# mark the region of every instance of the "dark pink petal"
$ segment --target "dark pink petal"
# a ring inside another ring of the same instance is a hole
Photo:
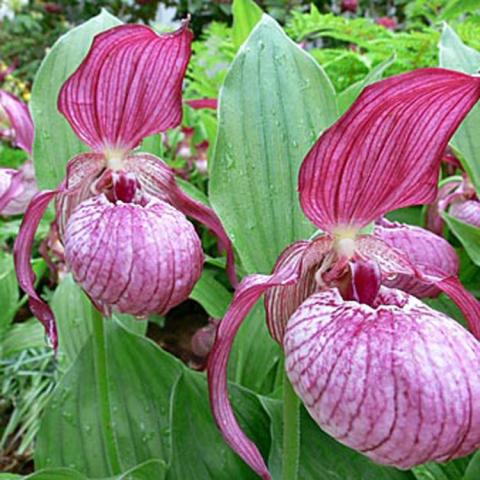
[[[454,276],[445,278],[430,276],[429,278],[434,281],[436,286],[445,293],[452,299],[462,312],[468,323],[469,328],[478,340],[480,337],[480,302],[469,292],[465,289],[457,277]]]
[[[76,207],[85,200],[98,193],[95,186],[96,181],[100,176],[106,165],[106,159],[102,154],[84,153],[74,157],[68,162],[65,183],[65,188],[60,191],[57,200],[56,208],[57,212],[57,222],[60,239],[63,239],[65,229],[68,219]]]
[[[474,226],[480,229],[480,201],[476,199],[470,199],[472,200],[467,200],[453,203],[450,207],[449,212],[450,215],[463,222]]]
[[[363,257],[373,259],[379,264],[384,282],[394,281],[400,277],[409,276],[415,280],[424,282],[427,286],[429,284],[446,293],[456,304],[462,312],[468,322],[469,327],[476,337],[480,339],[480,303],[462,285],[458,278],[440,270],[436,270],[431,262],[423,271],[420,264],[414,265],[405,253],[388,245],[382,240],[373,236],[365,236],[356,241],[359,254]]]
[[[191,55],[191,43],[192,35],[185,23],[180,29],[172,33],[159,35],[150,28],[142,25],[120,25],[96,36],[87,57],[73,75],[66,81],[61,90],[58,105],[59,111],[63,113],[78,136],[95,151],[100,152],[108,149],[125,151],[130,150],[139,144],[142,139],[152,134],[162,132],[179,124],[182,116],[182,102],[181,95],[183,78]]]
[[[66,263],[76,280],[101,310],[113,310],[138,316],[143,316],[153,313],[164,314],[187,298],[201,274],[204,257],[200,241],[192,224],[180,212],[163,201],[153,200],[144,205],[109,201],[105,195],[98,195],[82,202],[68,219],[64,237]]]
[[[14,258],[17,277],[20,287],[26,292],[29,297],[29,305],[32,312],[40,321],[44,326],[49,339],[55,351],[58,343],[57,330],[53,313],[49,307],[39,296],[34,288],[35,276],[30,261],[35,234],[41,219],[47,208],[49,203],[56,195],[58,191],[45,191],[37,194],[31,202],[26,212],[14,246]]]
[[[349,285],[348,298],[344,298],[346,299],[369,305],[373,305],[379,291],[381,284],[381,272],[377,262],[371,260],[361,261],[350,262],[351,277],[351,281]]]
[[[235,267],[233,247],[231,242],[226,233],[220,220],[214,210],[184,193],[182,189],[177,185],[174,171],[158,158],[152,155],[142,153],[137,155],[131,155],[125,159],[125,169],[132,172],[136,173],[142,187],[143,191],[155,198],[168,202],[180,211],[203,224],[213,232],[218,238],[220,249],[226,251],[227,257],[227,271],[230,281],[234,287],[238,284]]]
[[[202,99],[192,99],[186,100],[186,102],[191,108],[196,109],[208,109],[217,110],[218,106],[218,100],[215,98],[204,98]]]
[[[375,226],[374,235],[393,248],[404,253],[416,268],[426,274],[441,271],[444,277],[457,276],[459,269],[459,260],[453,247],[441,237],[429,231],[419,227],[390,222],[383,219]],[[430,283],[421,280],[411,275],[400,274],[392,280],[385,279],[384,284],[393,288],[398,288],[418,297],[437,297],[442,291]]]
[[[208,378],[211,404],[215,420],[226,441],[251,468],[265,480],[270,480],[271,476],[260,453],[254,443],[243,433],[238,424],[228,397],[227,378],[227,367],[228,359],[236,333],[250,310],[265,291],[273,286],[288,285],[297,281],[299,276],[301,263],[302,253],[308,244],[307,242],[299,242],[290,250],[291,259],[283,262],[283,267],[270,276],[262,275],[254,275],[245,277],[237,289],[231,305],[219,326],[216,339],[209,358],[208,367]]]
[[[430,461],[446,461],[469,454],[480,446],[480,404],[477,400],[480,394],[480,343],[458,323],[443,314],[431,309],[416,298],[403,292],[382,287],[373,307],[342,299],[337,290],[328,290],[312,295],[302,304],[289,321],[284,340],[287,374],[310,414],[322,429],[344,444],[363,453],[374,461],[406,469]]]
[[[299,262],[299,255],[301,255],[301,270],[297,282],[268,289],[265,294],[265,307],[267,323],[271,336],[281,344],[283,340],[285,328],[290,317],[303,301],[320,287],[317,273],[321,267],[325,257],[332,247],[332,240],[327,237],[321,237],[311,242],[305,241],[296,242],[285,249],[277,260],[273,270],[274,274],[288,267],[291,262]]]
[[[3,109],[7,115],[14,132],[14,144],[25,151],[30,155],[32,154],[34,131],[34,125],[30,113],[26,104],[16,97],[8,92],[0,89],[0,109]]]
[[[384,282],[394,278],[400,274],[414,276],[418,276],[417,270],[408,257],[403,252],[394,249],[383,240],[375,236],[369,235],[362,235],[355,241],[356,251],[360,258],[366,260],[374,260],[379,266],[382,273],[382,278]]]
[[[15,169],[2,168],[0,171],[0,215],[8,215],[15,214],[15,212],[12,213],[9,207],[12,202],[21,190],[21,172],[14,170]]]
[[[365,226],[389,211],[406,206],[433,202],[436,196],[439,169],[442,155],[450,138],[462,120],[480,97],[480,78],[446,70],[433,68],[414,71],[381,81],[366,88],[348,111],[322,135],[304,161],[300,171],[299,180],[300,200],[305,213],[310,220],[321,229],[328,232],[349,227],[357,229]]]

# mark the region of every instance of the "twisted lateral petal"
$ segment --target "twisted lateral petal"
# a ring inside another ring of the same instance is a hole
[[[238,284],[236,273],[233,246],[219,218],[213,209],[189,196],[178,186],[174,171],[158,158],[152,155],[142,153],[142,154],[128,156],[125,162],[125,166],[126,170],[134,172],[139,180],[144,191],[155,198],[168,202],[180,211],[203,224],[217,236],[220,249],[226,251],[227,257],[227,273],[231,283],[235,288]]]
[[[70,216],[78,205],[85,200],[96,194],[95,187],[95,182],[105,167],[106,161],[103,155],[91,153],[83,153],[74,157],[68,162],[66,172],[65,188],[58,194],[56,207],[57,213],[57,223],[59,230],[60,238],[63,239],[65,228]]]
[[[144,137],[176,126],[181,122],[182,110],[181,90],[184,76],[190,58],[192,34],[185,23],[180,29],[172,33],[159,35],[148,27],[140,25],[120,25],[96,36],[88,55],[73,75],[66,81],[61,90],[58,103],[59,111],[63,113],[78,136],[95,151],[101,151],[107,148],[125,150],[129,150],[137,146]]]
[[[449,214],[461,221],[474,226],[480,229],[480,201],[472,199],[453,203],[450,207]]]
[[[272,287],[291,284],[297,281],[299,276],[302,255],[309,242],[299,242],[291,247],[289,251],[289,261],[283,261],[283,269],[278,269],[271,276],[261,275],[253,275],[244,278],[237,289],[231,305],[219,326],[216,339],[208,360],[208,375],[210,400],[215,420],[225,440],[252,469],[265,480],[270,480],[271,476],[260,453],[255,445],[244,433],[240,428],[236,419],[228,397],[227,378],[227,367],[228,359],[236,333],[250,310],[265,291]]]
[[[110,202],[105,195],[98,195],[82,202],[69,218],[64,235],[66,262],[74,277],[96,304],[125,313],[140,316],[156,313],[163,314],[187,298],[200,276],[204,258],[200,241],[191,223],[178,211],[164,202],[154,200],[144,206],[132,203]]]
[[[335,289],[315,294],[302,304],[289,321],[284,341],[287,374],[309,412],[322,429],[344,444],[361,452],[377,462],[406,469],[430,461],[445,461],[466,455],[480,446],[480,374],[478,367],[480,348],[478,341],[454,320],[431,309],[416,298],[398,290],[382,288],[374,308],[354,302],[345,302]]]
[[[29,305],[32,312],[40,321],[44,326],[49,339],[54,349],[56,350],[58,342],[57,330],[53,313],[47,304],[39,297],[34,288],[35,276],[30,261],[31,253],[35,234],[41,219],[47,208],[49,203],[56,195],[58,191],[45,191],[37,194],[32,200],[27,209],[20,229],[14,245],[14,260],[17,277],[20,287],[26,292],[29,297]]]
[[[465,289],[457,277],[455,276],[445,278],[440,275],[431,275],[426,278],[435,283],[435,285],[452,299],[460,309],[467,320],[469,328],[478,340],[480,338],[480,302],[469,292]]]
[[[306,298],[319,288],[317,281],[316,274],[332,245],[331,239],[327,237],[321,237],[311,242],[303,241],[296,242],[285,249],[277,260],[273,270],[273,274],[283,270],[293,261],[297,262],[298,251],[302,252],[301,265],[298,281],[285,285],[269,288],[265,294],[265,307],[267,323],[271,336],[281,344],[283,340],[284,332],[289,318]]]
[[[374,235],[382,240],[391,247],[403,252],[417,269],[426,274],[441,271],[444,277],[457,276],[459,269],[459,261],[455,250],[447,241],[431,232],[419,227],[390,222],[383,219],[375,226]],[[407,274],[399,274],[395,279],[383,281],[386,286],[403,290],[420,298],[425,297],[437,297],[442,291],[436,286]]]
[[[14,143],[20,148],[30,155],[32,154],[33,141],[34,135],[34,125],[30,113],[26,104],[13,95],[3,90],[0,90],[0,109],[3,109],[7,115],[15,134]]]
[[[299,176],[299,187],[301,204],[307,217],[322,230],[330,232],[337,228],[352,227],[357,228],[365,226],[388,211],[405,206],[431,202],[435,199],[440,162],[448,141],[463,119],[480,97],[480,78],[442,69],[423,69],[389,78],[367,87],[348,111],[321,136],[302,164]]]

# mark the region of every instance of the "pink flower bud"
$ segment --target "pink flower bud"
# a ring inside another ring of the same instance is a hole
[[[407,469],[429,461],[445,461],[469,454],[480,446],[480,374],[478,370],[480,347],[478,341],[454,320],[430,308],[414,297],[398,290],[382,288],[373,307],[352,301],[345,302],[336,290],[329,290],[312,295],[297,310],[288,323],[284,341],[287,373],[296,391],[319,426],[343,444],[362,452],[374,461]]]
[[[397,26],[397,22],[395,18],[389,17],[379,17],[381,18],[377,18],[375,22],[379,25],[380,25],[390,30],[395,30]]]
[[[347,12],[356,13],[356,12],[358,8],[358,0],[342,0],[341,3],[341,11],[343,12]]]
[[[200,241],[193,226],[183,214],[166,203],[158,200],[148,201],[144,205],[136,203],[111,202],[105,195],[98,195],[80,203],[69,219],[65,232],[65,256],[67,265],[76,280],[98,306],[138,316],[154,313],[162,314],[188,297],[200,275],[204,258]]]

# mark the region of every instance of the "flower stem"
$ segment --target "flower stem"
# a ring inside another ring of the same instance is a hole
[[[104,321],[100,312],[92,305],[92,325],[94,364],[96,384],[99,401],[99,409],[105,444],[106,451],[112,475],[118,474],[122,471],[116,446],[116,442],[113,430],[113,421],[110,406],[110,396],[108,384],[107,367],[107,359],[105,329]]]
[[[284,421],[283,432],[283,451],[282,474],[282,480],[297,480],[298,476],[300,445],[300,434],[299,399],[294,391],[286,374],[284,374],[283,407],[283,417]]]

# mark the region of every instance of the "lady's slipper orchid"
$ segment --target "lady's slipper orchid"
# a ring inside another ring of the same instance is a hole
[[[29,202],[37,192],[34,170],[31,159],[34,129],[32,120],[27,106],[20,100],[8,92],[0,90],[0,137],[11,142],[26,152],[30,157],[20,169],[0,168],[0,215],[15,215],[24,213]]]
[[[41,192],[30,204],[15,246],[16,269],[20,285],[29,294],[32,311],[44,324],[53,344],[56,345],[56,330],[53,315],[48,306],[40,299],[33,286],[34,277],[29,260],[35,230],[49,202],[56,197],[57,224],[60,238],[64,246],[66,265],[98,308],[108,314],[112,309],[139,316],[155,313],[162,314],[188,297],[201,272],[204,257],[199,239],[186,215],[202,222],[218,236],[220,247],[227,250],[227,266],[232,282],[236,281],[231,243],[213,210],[188,196],[177,186],[173,170],[154,155],[133,152],[143,138],[179,125],[182,114],[182,84],[191,52],[191,34],[185,23],[178,31],[160,36],[145,25],[124,25],[113,28],[95,37],[88,55],[76,71],[64,84],[59,95],[58,107],[79,137],[92,149],[91,153],[79,154],[69,161],[65,180],[57,190]]]
[[[393,209],[430,202],[435,198],[441,158],[450,137],[480,97],[480,78],[442,69],[424,69],[384,80],[366,88],[347,113],[321,136],[302,164],[299,176],[300,201],[306,216],[324,233],[313,240],[294,242],[280,256],[271,275],[252,275],[243,280],[226,315],[220,324],[208,367],[211,404],[216,421],[228,444],[264,479],[272,478],[257,448],[240,429],[228,398],[226,366],[235,335],[248,312],[264,292],[268,326],[272,336],[285,348],[287,373],[296,391],[320,426],[340,441],[380,462],[404,468],[431,460],[442,460],[467,454],[480,445],[480,410],[473,402],[480,390],[480,377],[477,372],[480,349],[475,338],[449,318],[429,308],[408,293],[381,286],[411,279],[424,288],[438,289],[450,295],[462,310],[476,336],[480,335],[480,304],[461,285],[456,275],[457,263],[443,240],[419,229],[380,221],[369,235],[364,228]],[[433,247],[448,256],[444,263],[419,251]],[[405,289],[419,288],[410,284]]]

